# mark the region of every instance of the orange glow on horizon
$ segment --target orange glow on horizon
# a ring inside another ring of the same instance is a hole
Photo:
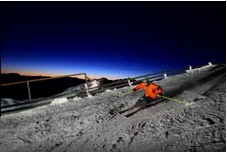
[[[37,71],[33,72],[35,71],[31,71],[15,70],[1,70],[1,73],[17,73],[21,75],[34,76],[44,76],[53,77],[65,75],[69,75],[71,74],[55,73],[49,73]],[[96,75],[97,76],[89,75],[87,74],[89,78],[93,79],[97,79],[105,77],[110,80],[114,80],[118,78],[116,78],[111,76],[106,76],[108,77],[104,76]],[[85,79],[84,75],[76,75],[78,76],[74,75],[76,76],[70,76],[72,77],[76,77],[81,79]]]

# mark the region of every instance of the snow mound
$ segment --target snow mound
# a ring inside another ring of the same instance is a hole
[[[112,90],[109,89],[105,90],[105,92],[112,92],[110,91]]]
[[[22,103],[23,103],[27,100],[17,100],[9,98],[1,98],[1,107],[11,105]]]
[[[1,98],[1,106],[10,105],[12,105],[19,102],[19,101],[13,99],[7,98]]]
[[[65,90],[63,93],[68,93],[78,91],[83,89],[83,84],[73,87],[71,87]]]
[[[79,97],[77,97],[77,96],[73,98],[73,101],[79,100],[83,98]]]
[[[87,83],[87,86],[89,89],[90,91],[95,90],[99,87],[100,86],[100,82],[96,80],[94,80],[92,81]],[[92,89],[89,88],[94,88]],[[95,88],[96,86],[97,88]]]
[[[51,105],[61,104],[69,101],[68,100],[68,99],[64,97],[62,98],[58,98],[54,99],[51,103]]]
[[[99,86],[100,84],[97,80],[93,80],[93,81],[87,83],[88,87],[91,88]]]

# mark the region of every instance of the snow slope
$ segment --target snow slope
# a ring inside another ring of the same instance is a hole
[[[189,107],[184,104],[167,100],[160,101],[147,108],[142,110],[127,118],[125,114],[132,112],[134,110],[121,114],[118,112],[129,108],[136,104],[140,104],[143,94],[142,90],[136,92],[122,97],[117,96],[131,89],[130,87],[100,93],[93,97],[81,98],[76,97],[68,102],[56,105],[51,105],[37,108],[18,113],[6,115],[1,117],[0,132],[0,151],[136,151],[138,152],[145,151],[225,151],[226,149],[226,92],[226,73],[225,65],[220,66],[207,67],[191,72],[167,78],[163,80],[155,82],[156,84],[161,85],[165,92],[165,95],[193,103]]]

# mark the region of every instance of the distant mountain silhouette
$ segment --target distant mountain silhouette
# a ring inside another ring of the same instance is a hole
[[[10,73],[4,74],[5,73],[1,74],[1,84],[16,82],[23,81],[31,80],[36,79],[49,78],[51,77],[45,76],[29,76],[21,75],[17,73]]]
[[[30,83],[30,87],[32,99],[44,97],[48,97],[62,92],[69,88],[75,86],[85,83],[85,79],[75,78],[70,77],[66,77],[64,78],[60,78],[56,79],[33,82]],[[22,83],[22,84],[6,86],[2,86],[1,89],[1,98],[9,98],[21,100],[28,99],[28,94],[27,85],[26,83]],[[10,73],[8,74],[1,74],[1,84],[10,83],[14,82],[31,80],[38,79],[47,78],[51,78],[47,76],[28,76],[22,75],[15,73]],[[115,81],[111,80],[106,79],[108,78],[102,78],[97,80],[101,81],[102,84],[107,84]]]

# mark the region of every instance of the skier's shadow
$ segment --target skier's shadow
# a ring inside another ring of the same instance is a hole
[[[141,110],[146,109],[150,107],[154,106],[162,102],[166,102],[169,101],[163,98],[154,100],[152,100],[150,99],[145,97],[145,96],[141,98],[136,102],[136,104],[129,108],[121,111],[119,113],[121,114],[134,109],[137,108],[139,108],[133,112],[126,115],[126,117],[129,117],[133,115]]]

